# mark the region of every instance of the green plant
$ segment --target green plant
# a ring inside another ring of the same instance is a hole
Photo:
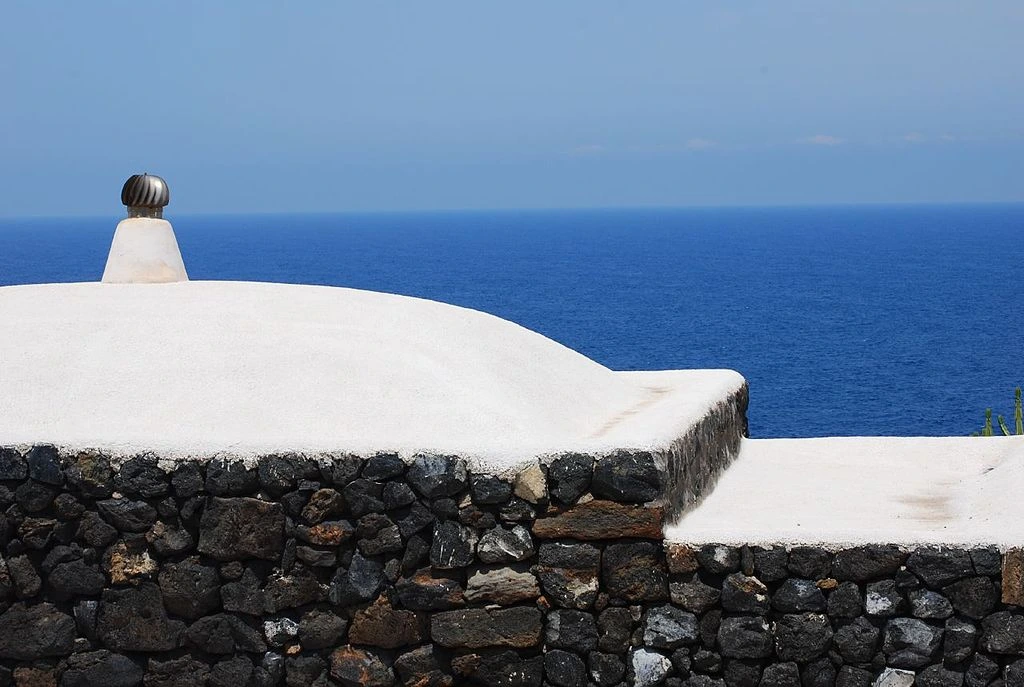
[[[1000,430],[1004,436],[1019,435],[1024,435],[1024,409],[1022,409],[1022,391],[1020,386],[1015,389],[1015,409],[1014,413],[1015,421],[1015,430],[1012,434],[1002,415],[997,415],[997,423]],[[979,432],[972,433],[971,436],[994,436],[992,420],[992,409],[988,408],[985,412],[985,420],[983,426]]]

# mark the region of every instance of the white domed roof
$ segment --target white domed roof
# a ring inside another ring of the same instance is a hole
[[[52,284],[0,288],[0,319],[5,325],[0,341],[0,444],[51,442],[62,446],[100,448],[122,455],[148,449],[174,458],[224,453],[245,457],[273,451],[438,451],[462,454],[498,468],[539,455],[566,450],[595,451],[666,444],[712,404],[744,383],[733,372],[616,373],[553,341],[510,322],[480,312],[422,299],[341,288],[240,282],[183,282],[166,284]]]

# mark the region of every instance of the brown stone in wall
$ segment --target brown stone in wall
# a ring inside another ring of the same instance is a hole
[[[558,515],[537,519],[532,526],[533,535],[543,539],[568,538],[583,540],[599,540],[621,538],[636,538],[661,539],[664,519],[664,509],[660,506],[649,507],[624,504],[612,501],[594,500],[576,506]]]
[[[414,612],[406,610],[395,610],[382,595],[373,605],[359,611],[354,615],[348,636],[350,643],[390,649],[419,643],[421,639],[419,620]]]
[[[693,549],[686,545],[670,543],[666,547],[666,560],[669,572],[675,574],[687,574],[695,572],[699,569],[700,565],[697,556],[697,552]]]
[[[1009,605],[1024,606],[1024,549],[1010,549],[1003,555],[1002,574],[1002,602]]]

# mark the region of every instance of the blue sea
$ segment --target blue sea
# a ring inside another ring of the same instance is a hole
[[[746,376],[751,387],[750,432],[755,437],[846,435],[964,435],[979,428],[986,406],[1012,417],[1013,387],[1024,384],[1024,204],[936,206],[853,206],[780,208],[521,211],[440,213],[228,216],[167,216],[173,223],[192,279],[253,280],[338,285],[420,296],[479,309],[518,322],[615,369],[732,368]],[[0,220],[0,285],[99,279],[117,217],[105,218]],[[16,327],[18,322],[0,322],[0,330]]]

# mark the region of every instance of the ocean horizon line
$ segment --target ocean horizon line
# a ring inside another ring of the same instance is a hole
[[[396,216],[425,215],[437,216],[454,215],[489,215],[504,214],[511,215],[557,213],[594,213],[739,211],[772,210],[790,211],[799,210],[847,209],[952,208],[1007,207],[1024,206],[1024,200],[1003,201],[941,201],[847,202],[741,204],[673,205],[574,206],[469,208],[334,210],[302,210],[215,212],[167,212],[167,218],[271,217]],[[58,214],[0,215],[0,222],[54,220],[95,220],[121,218],[122,212],[86,214]]]

